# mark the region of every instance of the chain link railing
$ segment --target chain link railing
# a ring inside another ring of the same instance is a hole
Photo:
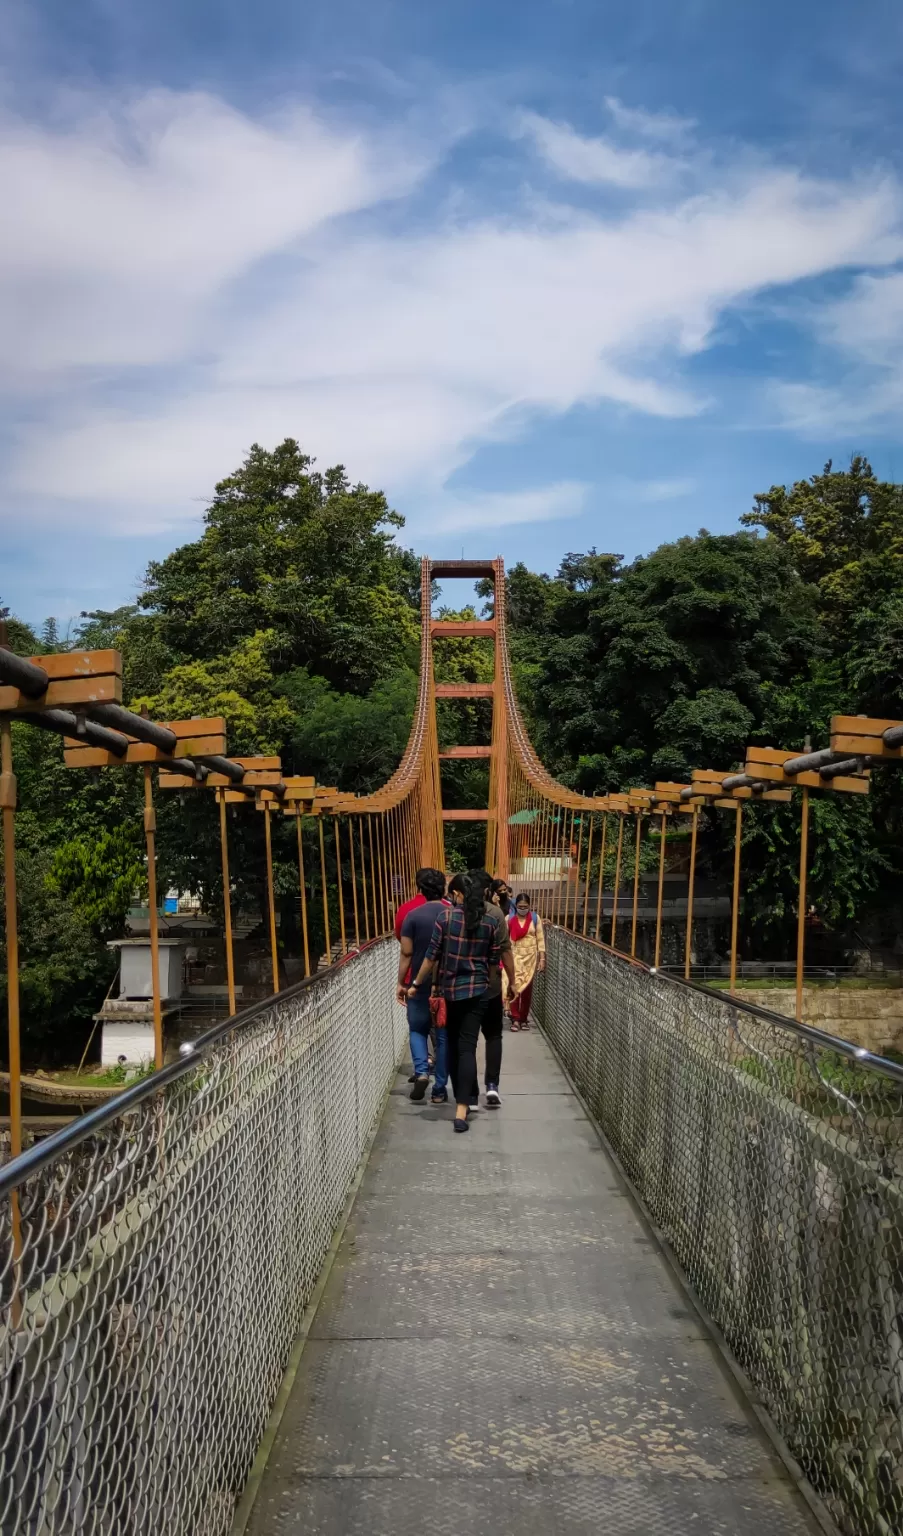
[[[548,929],[549,962],[534,1003],[540,1021],[703,1305],[720,1328],[785,1441],[842,1530],[853,1536],[888,1536],[903,1530],[903,1069],[773,1014],[658,974],[560,929]]]
[[[215,1536],[227,1532],[360,1158],[406,1039],[405,1014],[393,1000],[397,948],[383,939],[329,971],[237,1016],[198,1041],[195,1051],[0,1171],[0,1532],[13,1536]]]

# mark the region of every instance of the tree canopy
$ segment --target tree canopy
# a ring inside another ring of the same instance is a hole
[[[795,748],[826,745],[832,712],[903,717],[903,487],[879,481],[863,457],[758,495],[736,533],[678,538],[631,562],[593,549],[565,554],[554,576],[513,564],[506,581],[513,668],[521,705],[540,757],[562,780],[594,793],[687,776],[694,766],[732,769],[751,741]],[[29,655],[71,644],[122,650],[125,700],[161,719],[224,714],[231,751],[280,754],[287,769],[364,794],[393,773],[408,738],[417,686],[419,565],[396,540],[403,523],[381,492],[350,481],[342,465],[321,472],[293,439],[269,450],[255,444],[239,467],[215,487],[200,536],[149,567],[136,602],[87,613],[65,640],[52,619],[37,633],[0,607],[12,648]],[[139,774],[64,771],[60,740],[14,724],[26,1046],[73,1057],[113,969],[106,942],[144,881]],[[813,796],[811,894],[825,924],[890,937],[900,916],[895,884],[903,866],[903,823],[897,779],[878,771],[867,801]],[[745,931],[761,953],[787,955],[796,911],[797,807],[761,805],[745,816]],[[186,788],[158,799],[160,884],[194,892],[216,911],[222,899],[213,798]],[[237,905],[262,911],[264,868],[259,823],[247,814],[230,823]],[[436,680],[490,680],[494,661],[489,641],[436,639]],[[489,700],[438,704],[440,742],[449,745],[489,741]],[[297,923],[294,828],[276,819],[273,852],[285,934]],[[443,765],[443,790],[448,806],[486,806],[488,765],[481,759]],[[705,823],[701,857],[713,876],[726,878],[731,828],[714,812]],[[467,822],[449,829],[450,863],[481,858],[483,826]],[[313,944],[323,940],[312,903]],[[470,606],[443,617],[473,618]]]

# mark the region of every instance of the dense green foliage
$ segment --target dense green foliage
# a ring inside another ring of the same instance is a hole
[[[515,564],[508,575],[508,609],[517,686],[539,753],[559,778],[592,792],[686,777],[693,765],[733,769],[750,741],[792,747],[826,745],[832,712],[903,716],[903,488],[878,482],[862,458],[849,466],[761,494],[736,534],[684,537],[630,563],[593,551],[567,554],[554,578]],[[366,793],[394,771],[407,739],[417,687],[419,574],[417,560],[394,541],[402,522],[380,493],[350,482],[340,465],[321,474],[290,439],[271,452],[255,445],[240,468],[216,487],[201,536],[152,566],[135,604],[84,615],[71,643],[122,650],[125,700],[160,719],[224,714],[234,753],[279,752],[289,772],[315,773],[319,782]],[[139,772],[65,772],[59,739],[18,724],[14,729],[26,1056],[75,1057],[114,968],[106,943],[144,882]],[[895,775],[878,769],[869,800],[813,796],[811,896],[825,925],[843,935],[857,927],[875,941],[891,941],[898,918],[897,877],[903,866],[903,825]],[[796,902],[798,806],[760,806],[745,817],[745,931],[758,954],[789,955]],[[160,885],[195,892],[216,911],[223,895],[213,799],[187,785],[181,792],[158,796]],[[263,842],[259,817],[239,809],[229,824],[236,904],[251,913],[263,911]],[[275,818],[275,870],[286,953],[299,951],[295,824]],[[492,678],[492,646],[483,639],[435,642],[436,679],[483,681]],[[491,705],[478,700],[438,706],[440,743],[488,742]],[[445,764],[442,786],[448,806],[484,806],[489,792],[485,761]],[[731,826],[715,811],[706,817],[702,865],[720,880],[727,875]],[[38,635],[7,615],[8,643],[24,654],[59,649],[62,641],[51,619]],[[448,830],[451,865],[482,858],[483,825],[465,822]],[[320,948],[318,828],[309,822],[305,834],[314,951]],[[334,844],[326,839],[327,879],[336,866]],[[469,607],[445,617],[474,617]]]
[[[509,574],[509,618],[521,684],[528,694],[539,754],[561,778],[590,793],[652,783],[657,779],[685,780],[692,766],[734,769],[751,741],[795,748],[827,746],[832,713],[903,715],[903,487],[877,482],[866,460],[855,458],[846,472],[827,466],[822,474],[760,495],[742,522],[765,531],[680,539],[626,565],[612,556],[568,554],[553,580],[515,565]],[[811,897],[826,926],[867,926],[873,939],[892,942],[897,918],[895,878],[903,865],[903,838],[896,776],[879,769],[868,802],[827,794],[813,797]],[[758,949],[787,955],[796,903],[798,807],[761,805],[746,815],[744,870],[747,926]],[[724,876],[730,830],[716,811],[707,816],[703,855],[713,872]]]

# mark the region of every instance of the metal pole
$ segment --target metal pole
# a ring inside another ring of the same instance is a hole
[[[635,957],[636,951],[636,940],[638,908],[640,861],[640,850],[642,819],[642,813],[638,811],[636,817],[635,859],[631,937],[631,956]]]
[[[663,883],[665,864],[667,817],[667,813],[663,811],[662,816],[657,908],[654,967],[658,969],[660,957],[663,897]]]
[[[340,926],[341,950],[343,956],[347,955],[347,950],[341,864],[341,854],[338,816],[333,816],[336,849],[337,871],[337,880]]]
[[[10,1152],[13,1159],[22,1153],[21,1050],[16,870],[15,861],[15,827],[16,783],[13,771],[11,729],[9,719],[0,717],[0,803],[3,815],[3,855],[7,965],[8,1043],[10,1087]],[[18,1204],[14,1219],[18,1225]]]
[[[622,852],[624,825],[624,814],[619,812],[619,828],[613,900],[612,924],[611,933],[611,947],[615,948],[616,929]]]
[[[223,886],[224,920],[227,979],[230,1016],[235,1014],[236,1008],[231,901],[230,878],[225,795],[223,789],[217,789],[219,808]]]
[[[367,885],[366,864],[364,836],[364,824],[365,818],[362,814],[358,819],[360,850],[362,901],[366,942],[370,941],[370,909]]]
[[[329,920],[325,846],[323,827],[322,812],[318,819],[320,856],[322,892],[324,915],[325,942],[327,961],[327,965],[331,965],[331,938]]]
[[[373,813],[368,813],[367,818],[370,855],[370,877],[372,908],[374,923],[373,934],[374,938],[378,937],[381,931],[378,909],[377,890],[377,869],[374,851],[373,824]]]
[[[302,826],[303,818],[300,808],[296,818],[299,874],[300,897],[305,967],[305,977],[310,977],[310,966],[308,922],[306,890],[306,881],[303,850],[303,831]]]
[[[595,816],[591,813],[589,832],[585,889],[583,903],[583,913],[582,934],[586,937],[589,909],[590,883],[592,850],[594,837]]]
[[[607,834],[608,813],[604,813],[602,824],[602,837],[600,857],[600,867],[597,894],[597,902],[595,932],[595,939],[599,943],[603,906],[603,893],[605,874],[605,866]]]
[[[349,816],[348,824],[349,836],[350,860],[355,939],[355,946],[360,949],[359,911],[354,848],[354,816]]]
[[[271,956],[274,995],[279,992],[278,954],[272,857],[271,834],[271,814],[269,802],[264,807],[267,882]]]
[[[796,1019],[803,1023],[802,1013],[805,941],[805,924],[807,901],[808,830],[809,820],[809,793],[807,787],[803,787],[802,792],[800,857],[796,970]]]
[[[149,924],[151,947],[155,1067],[159,1070],[163,1065],[163,1035],[159,969],[159,938],[155,843],[156,823],[153,799],[152,775],[150,765],[144,765],[144,822],[146,845],[148,878]]]
[[[736,979],[737,943],[740,881],[742,818],[742,802],[738,801],[736,811],[736,821],[731,929],[730,990],[734,990]]]
[[[694,893],[698,822],[698,806],[694,806],[692,820],[690,862],[686,926],[685,957],[685,979],[690,979],[692,943],[692,920]]]

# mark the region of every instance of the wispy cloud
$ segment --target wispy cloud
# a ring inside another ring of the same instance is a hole
[[[569,125],[552,121],[535,113],[523,113],[518,121],[521,131],[531,138],[541,156],[558,174],[577,182],[633,189],[649,187],[673,175],[678,167],[673,158],[643,149],[625,148],[605,138],[582,136]]]
[[[772,381],[767,392],[772,418],[781,426],[801,434],[819,436],[832,432],[891,424],[898,429],[903,403],[903,270],[859,275],[846,295],[817,309],[807,308],[803,313],[824,348],[832,351],[831,382],[780,379]]]
[[[446,492],[412,520],[410,532],[415,535],[422,532],[439,539],[454,538],[458,531],[479,529],[491,535],[494,529],[555,521],[579,516],[583,512],[589,488],[586,484],[574,481],[560,481],[532,489],[509,492],[451,491]]]
[[[560,154],[545,161],[553,189],[541,205],[532,186],[517,196],[536,160],[526,144],[513,150],[505,214],[455,198],[457,172],[440,139],[360,128],[302,104],[259,122],[210,96],[155,92],[112,111],[84,103],[64,131],[8,117],[0,120],[0,200],[15,236],[0,253],[0,386],[7,398],[13,448],[2,485],[4,507],[47,522],[72,520],[117,533],[164,529],[197,517],[200,501],[254,440],[270,443],[292,433],[324,462],[346,461],[353,474],[387,487],[399,508],[440,506],[477,517],[477,498],[444,489],[481,445],[524,438],[536,422],[588,404],[672,418],[700,413],[709,403],[687,380],[683,359],[707,347],[724,313],[760,292],[855,265],[889,263],[901,254],[899,193],[893,181],[821,181],[742,157],[687,193],[672,179],[656,180],[658,156],[612,146],[613,161],[567,125],[553,125]],[[575,514],[583,489],[564,481],[492,502],[496,520],[514,524]],[[586,187],[604,184],[625,190],[616,212]],[[677,498],[679,481],[650,480],[649,499]],[[570,153],[584,169],[576,198]],[[545,120],[532,117],[531,145]]]
[[[637,500],[652,504],[681,499],[695,493],[698,484],[693,478],[686,478],[656,479],[634,482],[631,487]]]
[[[695,120],[668,113],[652,112],[639,108],[626,106],[619,98],[610,95],[605,97],[605,104],[616,126],[622,131],[659,142],[672,144],[684,141],[696,126]]]

